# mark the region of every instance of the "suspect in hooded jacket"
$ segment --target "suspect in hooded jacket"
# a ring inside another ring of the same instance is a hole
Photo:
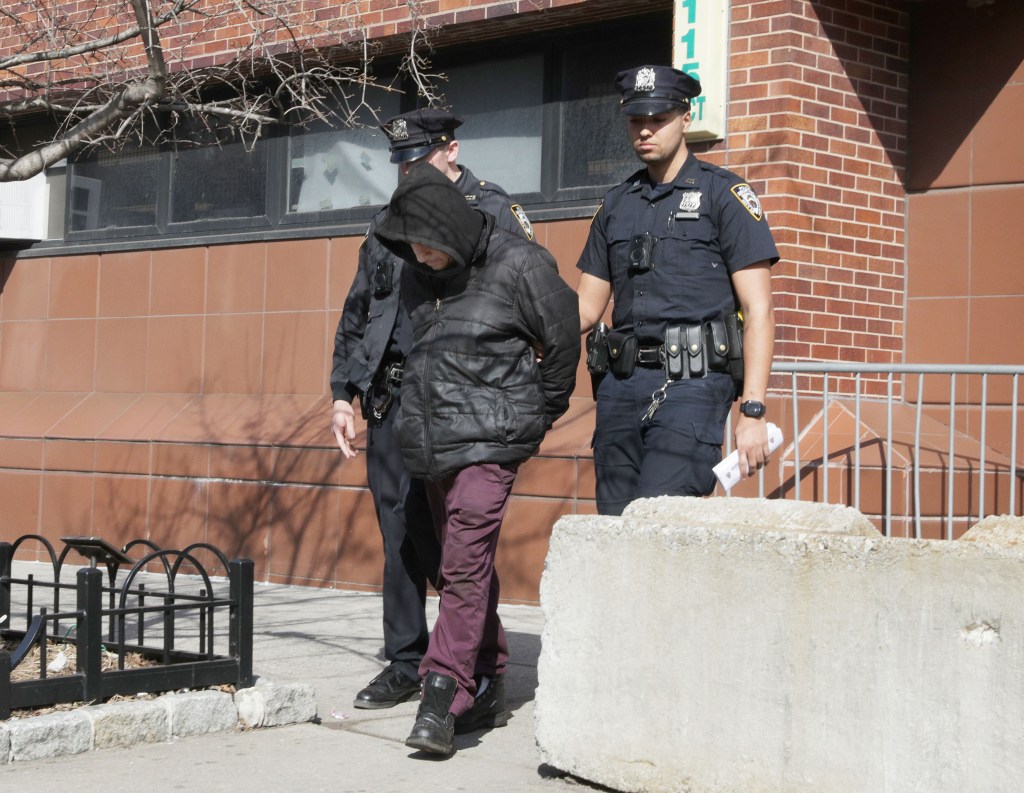
[[[470,207],[452,183],[432,168],[420,168],[401,182],[392,197],[387,219],[375,232],[382,243],[411,265],[402,271],[401,296],[411,321],[413,345],[404,365],[402,402],[393,430],[411,475],[436,481],[474,463],[518,463],[535,453],[549,426],[566,411],[574,384],[580,349],[577,296],[558,274],[553,257],[543,247],[495,226],[494,217]]]

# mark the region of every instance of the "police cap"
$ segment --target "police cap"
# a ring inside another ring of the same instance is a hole
[[[454,139],[454,130],[464,122],[462,118],[446,111],[431,109],[418,109],[391,117],[382,124],[381,128],[388,136],[392,163],[408,163],[425,156],[434,148]]]
[[[701,94],[701,86],[698,80],[680,70],[670,67],[645,65],[619,72],[616,78],[616,86],[622,95],[619,108],[625,115],[640,116],[649,116],[668,112],[675,109],[689,109],[690,99]]]

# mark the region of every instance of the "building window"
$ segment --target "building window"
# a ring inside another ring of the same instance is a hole
[[[400,96],[396,93],[375,92],[370,99],[376,103],[376,119],[365,109],[356,117],[361,126],[345,129],[333,129],[323,122],[307,130],[296,130],[289,137],[287,196],[287,211],[292,214],[320,213],[386,204],[397,183],[397,168],[390,163],[387,138],[377,124],[400,112]]]
[[[542,189],[544,86],[544,53],[535,53],[491,60],[470,65],[446,68],[445,98],[451,107],[466,123],[455,132],[460,144],[459,159],[483,178],[494,180],[511,194],[541,193]]]
[[[117,228],[155,229],[157,224],[160,154],[154,149],[143,149],[115,154],[106,153],[75,163],[72,169],[67,190],[67,229],[72,232],[100,232]]]
[[[269,141],[262,137],[255,141],[250,148],[235,140],[219,139],[216,131],[196,131],[192,139],[201,141],[200,145],[183,148],[168,152],[170,163],[170,210],[169,223],[173,224],[230,219],[265,218],[267,214]]]
[[[396,63],[374,63],[381,80],[402,90],[374,92],[368,100],[375,110],[362,112],[357,128],[333,129],[323,124],[300,130],[267,130],[252,148],[208,132],[204,145],[185,148],[145,148],[121,153],[83,156],[68,166],[65,240],[72,243],[117,238],[142,245],[147,238],[233,233],[306,235],[360,233],[376,209],[386,203],[397,183],[397,168],[390,163],[386,137],[378,128],[379,121],[417,106],[415,87],[396,78]],[[479,177],[499,183],[537,219],[581,216],[591,213],[605,191],[639,167],[629,145],[613,82],[617,71],[645,62],[669,63],[672,21],[667,11],[584,27],[558,30],[437,50],[432,66],[447,78],[438,86],[446,104],[466,120],[455,135],[460,142],[460,161]]]

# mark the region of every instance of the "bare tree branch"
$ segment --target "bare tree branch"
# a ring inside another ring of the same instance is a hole
[[[336,19],[322,23],[294,0],[94,0],[90,3],[55,3],[36,3],[0,10],[0,40],[18,42],[16,50],[0,54],[0,117],[12,124],[29,114],[49,113],[57,122],[57,134],[28,151],[0,152],[0,181],[25,179],[86,148],[102,146],[114,151],[131,141],[188,143],[181,119],[191,119],[188,130],[226,130],[250,147],[270,124],[305,125],[315,121],[338,126],[353,126],[364,114],[379,122],[377,109],[371,104],[368,89],[395,90],[373,78],[371,45],[361,15],[365,5],[357,0],[346,0]],[[402,68],[428,103],[437,107],[444,97],[432,86],[444,76],[430,73],[429,61],[419,50],[430,48],[419,0],[405,0],[413,30]],[[207,49],[225,30],[232,35],[213,56]],[[347,65],[339,65],[338,55],[347,52]]]

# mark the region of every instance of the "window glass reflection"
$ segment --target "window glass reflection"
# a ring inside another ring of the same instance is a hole
[[[290,213],[321,212],[387,203],[397,183],[397,167],[390,163],[387,136],[380,130],[371,114],[367,112],[359,117],[360,127],[333,129],[322,123],[307,130],[296,130],[290,138],[289,171],[287,208]],[[382,121],[399,112],[399,94],[382,94],[378,115]]]

